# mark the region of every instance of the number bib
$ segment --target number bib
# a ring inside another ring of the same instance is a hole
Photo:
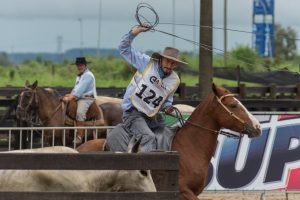
[[[135,88],[131,95],[131,99],[132,103],[135,107],[137,109],[145,114],[150,117],[154,116],[160,109],[165,100],[170,94],[176,90],[180,82],[179,78],[175,72],[173,72],[167,77],[162,80],[159,75],[154,66],[154,62],[150,62],[142,74],[138,73],[134,76],[132,81],[136,81],[134,78],[140,76],[140,80],[135,84]]]

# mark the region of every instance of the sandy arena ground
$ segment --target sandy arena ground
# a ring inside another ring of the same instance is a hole
[[[245,191],[241,192],[235,191],[206,191],[197,197],[201,200],[300,200],[300,191]]]

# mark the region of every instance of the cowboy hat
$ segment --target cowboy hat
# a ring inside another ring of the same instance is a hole
[[[71,63],[74,65],[81,64],[85,64],[85,65],[89,63],[92,63],[87,61],[86,61],[85,57],[76,57],[76,59],[75,63]]]
[[[176,62],[180,65],[185,65],[189,64],[185,62],[178,59],[179,55],[179,50],[175,48],[171,47],[166,47],[163,52],[164,53],[154,52],[151,57],[155,59],[160,59],[158,58],[164,57],[168,59],[172,60]]]

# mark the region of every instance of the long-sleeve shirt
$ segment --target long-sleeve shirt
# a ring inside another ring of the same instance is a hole
[[[85,96],[89,96],[93,95],[95,99],[96,95],[96,87],[94,75],[93,76],[92,72],[87,69],[83,72],[83,73],[77,76],[76,79],[75,85],[71,93],[78,98],[82,98]]]
[[[141,52],[132,47],[131,44],[135,36],[130,32],[124,35],[121,40],[119,46],[119,50],[122,57],[135,68],[136,68],[138,72],[143,73],[143,72],[148,64],[152,60],[150,56]],[[142,77],[134,76],[135,81],[131,81],[126,90],[125,94],[123,98],[122,107],[124,111],[129,110],[133,105],[131,101],[130,95],[132,94],[136,87],[135,84],[139,82],[139,78],[141,78]],[[167,98],[163,104],[162,103],[161,110],[162,110],[167,107],[172,105],[173,101],[173,97],[174,93],[171,93]],[[155,61],[154,66],[158,73],[159,73],[160,77],[164,77],[165,76],[159,64],[159,62]]]

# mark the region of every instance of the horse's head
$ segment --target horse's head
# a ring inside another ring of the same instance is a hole
[[[214,116],[216,116],[216,119],[221,126],[240,133],[248,135],[250,138],[259,136],[261,133],[261,127],[259,122],[245,107],[239,100],[235,98],[233,94],[223,87],[219,87],[214,84],[212,86],[216,101],[218,102],[216,108],[213,112]]]
[[[30,121],[33,113],[37,108],[38,104],[38,100],[36,92],[38,83],[36,80],[31,86],[28,81],[26,81],[25,86],[25,87],[21,92],[18,97],[18,103],[16,113],[17,118],[26,121]]]

